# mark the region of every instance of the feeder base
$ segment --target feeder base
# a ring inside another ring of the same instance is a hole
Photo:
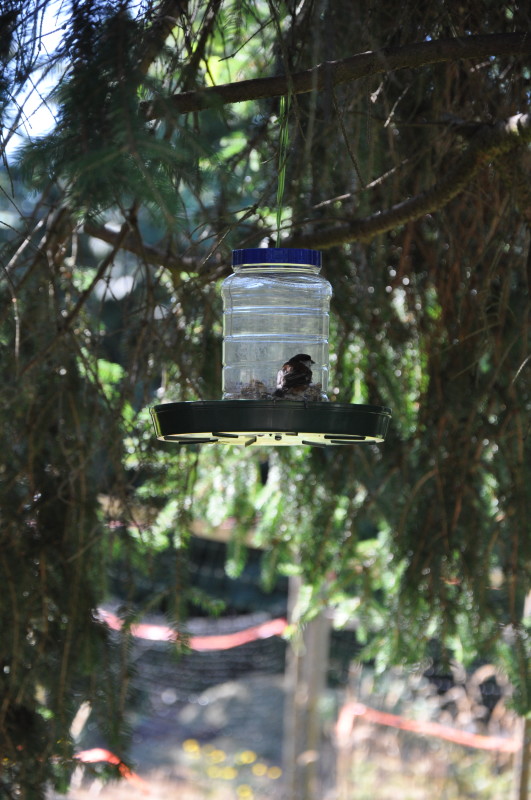
[[[253,446],[269,446],[308,445],[323,447],[368,442],[381,442],[385,440],[391,416],[390,408],[377,406],[335,403],[285,401],[224,400],[169,403],[158,405],[150,410],[156,434],[159,440],[184,444],[223,444]]]

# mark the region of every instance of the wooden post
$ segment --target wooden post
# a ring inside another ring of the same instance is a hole
[[[284,760],[285,800],[318,800],[322,796],[319,785],[319,770],[321,754],[322,726],[319,711],[319,701],[326,687],[326,675],[329,655],[330,621],[324,611],[304,627],[288,648],[285,679]],[[289,621],[295,620],[297,600],[300,588],[300,578],[290,578],[289,607]]]
[[[515,754],[514,767],[514,800],[528,800],[530,769],[531,726],[531,718],[520,718],[519,735],[521,746]]]
[[[530,770],[531,746],[531,718],[525,717],[520,720],[520,724],[518,730],[518,735],[521,745],[514,758],[514,772],[513,795],[514,800],[528,800]],[[524,602],[523,617],[524,621],[531,619],[531,592],[528,592]]]

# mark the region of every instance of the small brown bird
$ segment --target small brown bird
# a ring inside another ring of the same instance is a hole
[[[286,362],[277,373],[277,387],[274,393],[274,397],[284,397],[289,394],[303,394],[311,383],[312,377],[312,371],[310,367],[314,362],[309,354],[297,354]]]

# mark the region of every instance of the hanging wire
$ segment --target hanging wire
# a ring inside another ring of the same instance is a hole
[[[283,204],[289,135],[288,120],[292,97],[294,96],[292,79],[290,69],[290,60],[288,51],[283,38],[280,17],[278,11],[278,5],[272,0],[267,0],[272,20],[276,29],[279,45],[282,55],[287,82],[287,95],[281,95],[279,106],[279,144],[278,167],[277,202],[276,224],[277,228],[276,247],[280,247],[280,234],[282,219]]]
[[[290,93],[287,97],[283,95],[280,99],[279,114],[279,124],[280,128],[279,135],[278,179],[277,192],[277,203],[276,224],[277,228],[276,247],[280,247],[280,233],[282,220],[283,202],[283,198],[285,186],[285,182],[287,159],[287,155],[289,140],[289,129],[288,125],[289,111],[291,100]]]

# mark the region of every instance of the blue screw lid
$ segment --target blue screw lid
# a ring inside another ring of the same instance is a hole
[[[273,265],[273,264],[314,266],[320,268],[322,265],[321,251],[301,248],[247,248],[232,251],[232,266],[257,265]]]

